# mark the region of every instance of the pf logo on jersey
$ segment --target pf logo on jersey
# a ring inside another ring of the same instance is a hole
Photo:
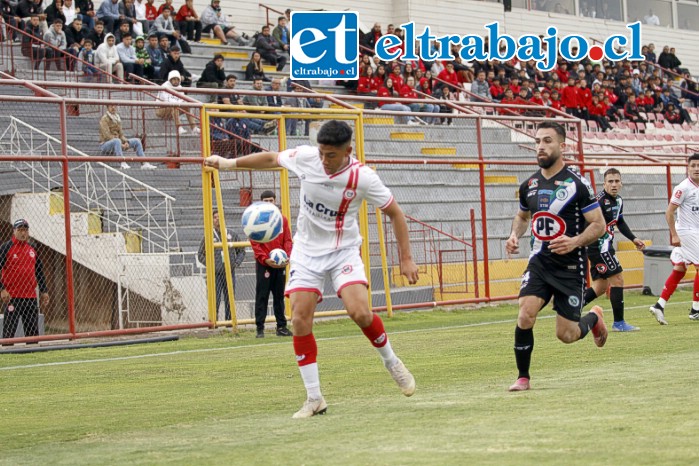
[[[533,214],[531,226],[532,233],[536,239],[543,241],[550,241],[563,235],[566,231],[566,224],[561,218],[547,211],[541,211]]]

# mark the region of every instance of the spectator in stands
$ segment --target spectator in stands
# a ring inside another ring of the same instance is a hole
[[[82,16],[84,27],[88,32],[92,31],[95,25],[96,17],[96,13],[93,2],[92,0],[76,0],[76,11],[79,10],[78,13]]]
[[[32,16],[36,14],[39,20],[39,25],[41,29],[41,37],[43,37],[44,32],[48,30],[48,25],[46,21],[46,15],[42,6],[42,0],[21,0],[17,6],[17,15],[26,23],[30,22]]]
[[[505,89],[501,84],[500,78],[494,77],[492,81],[492,84],[489,89],[489,93],[493,101],[498,102],[504,97]]]
[[[123,157],[123,151],[131,149],[135,151],[138,157],[143,157],[145,156],[140,138],[126,138],[123,132],[121,118],[117,110],[116,105],[107,105],[107,111],[100,120],[99,126],[100,134],[100,150],[103,155],[115,155],[118,157]],[[142,169],[155,169],[155,166],[147,162],[142,164]],[[125,161],[121,161],[121,169],[129,169],[130,167]]]
[[[682,118],[674,103],[670,102],[666,105],[666,109],[663,115],[665,119],[668,123],[675,124],[683,124]]]
[[[267,96],[268,106],[273,107],[283,107],[283,101],[281,96],[275,94],[281,92],[281,82],[280,78],[276,77],[272,79],[270,87],[270,91],[274,93]]]
[[[369,66],[364,69],[363,72],[358,81],[357,93],[360,95],[376,96],[379,88],[383,84],[380,79],[375,76],[372,68]]]
[[[93,30],[89,32],[88,37],[93,43],[93,46],[95,49],[101,45],[104,41],[106,36],[104,24],[101,20],[97,20]]]
[[[25,26],[25,22],[18,16],[17,7],[17,3],[11,3],[10,0],[0,0],[0,23],[4,22],[9,25],[20,30],[24,30]],[[17,41],[20,35],[9,30],[7,32],[7,40]],[[0,40],[2,40],[2,31],[0,31]]]
[[[180,135],[184,134],[187,132],[185,127],[180,125],[180,116],[183,112],[190,125],[193,129],[192,131],[195,135],[200,134],[200,128],[196,125],[196,121],[193,115],[187,111],[181,109],[177,107],[167,106],[169,107],[161,107],[156,110],[156,116],[162,119],[172,119]],[[182,88],[181,84],[182,78],[180,74],[176,69],[169,72],[167,81],[162,84],[163,89],[158,94],[158,100],[165,102],[176,103],[181,103],[185,101],[173,93]]]
[[[142,78],[144,75],[144,70],[145,60],[137,57],[135,48],[132,45],[132,34],[126,33],[123,37],[122,43],[118,44],[116,48],[120,61],[123,66],[125,74],[130,81],[129,74],[134,73],[133,74]]]
[[[271,81],[266,76],[264,72],[264,66],[261,61],[262,57],[258,51],[254,51],[251,56],[250,60],[246,67],[245,74],[245,80],[252,81],[256,79],[261,79],[268,82]]]
[[[128,22],[122,22],[114,33],[115,39],[115,44],[117,44],[121,43],[125,34],[131,34],[130,30],[130,26]]]
[[[63,23],[61,19],[56,18],[53,23],[53,27],[44,34],[43,41],[56,48],[56,49],[47,47],[46,52],[46,69],[49,70],[51,61],[55,61],[57,70],[61,71],[65,69],[65,60],[64,56],[61,52],[67,50],[67,43],[65,34],[62,29],[63,27]]]
[[[683,103],[684,99],[679,99],[671,92],[669,87],[665,87],[660,97],[666,110],[671,102],[674,106],[676,111],[680,116],[680,124],[688,123],[692,123],[692,121],[687,110],[683,108]]]
[[[146,0],[136,0],[134,3],[134,7],[136,15],[136,19],[140,25],[143,32],[139,35],[150,32],[150,22],[147,18],[147,4]]]
[[[225,266],[223,256],[223,250],[215,250],[213,255],[214,259],[215,282],[216,302],[217,315],[222,300],[224,302],[225,320],[231,320],[231,311],[227,285]],[[240,236],[235,232],[228,231],[222,232],[219,219],[219,214],[218,210],[213,210],[213,242],[222,242],[221,234],[225,233],[228,242],[237,242],[241,241]],[[233,286],[235,289],[235,269],[241,265],[245,258],[245,248],[235,248],[229,247],[228,251],[231,270]],[[199,261],[206,266],[206,240],[202,239],[197,256]]]
[[[373,27],[370,31],[363,35],[360,42],[367,50],[363,50],[362,53],[363,53],[373,56],[376,43],[382,35],[380,23],[375,23]]]
[[[135,40],[135,44],[134,48],[137,59],[143,62],[143,77],[147,77],[146,78],[151,80],[154,74],[154,70],[150,56],[148,52],[145,47],[145,41],[143,36],[138,36]]]
[[[136,10],[134,4],[134,0],[122,0],[118,5],[121,23],[127,23],[129,28],[129,32],[133,34],[140,35],[147,31],[142,31],[142,26],[136,18]]]
[[[289,30],[286,23],[286,17],[281,15],[278,19],[278,25],[274,29],[272,33],[273,37],[281,44],[287,46],[287,51],[288,51],[290,35],[289,37]]]
[[[154,0],[146,0],[145,10],[146,12],[146,19],[148,22],[148,29],[143,29],[149,32],[153,22],[159,16],[158,11],[154,4]]]
[[[596,122],[601,129],[606,132],[612,129],[607,116],[607,109],[606,105],[602,102],[600,102],[599,95],[594,94],[596,95],[592,95],[590,103],[588,109],[589,119]]]
[[[646,60],[652,63],[657,63],[657,57],[654,51],[655,51],[655,47],[654,43],[649,43],[648,46],[648,51],[645,55]]]
[[[676,57],[675,53],[675,49],[667,46],[663,46],[663,51],[658,58],[658,65],[668,70],[679,74],[682,71],[678,68],[681,66],[681,61]],[[674,76],[671,77],[674,79]]]
[[[44,12],[46,15],[46,19],[47,23],[51,25],[55,24],[55,19],[60,19],[62,24],[66,24],[66,18],[62,10],[63,4],[63,0],[54,0],[51,4],[45,8]]]
[[[420,99],[422,102],[415,102],[408,104],[412,112],[439,113],[439,106],[431,103],[433,100],[426,100],[416,92],[416,81],[411,75],[406,79],[406,83],[403,87],[400,94],[402,98]],[[433,124],[435,121],[433,117],[423,117],[421,120],[428,124]]]
[[[148,44],[145,48],[146,53],[147,52],[150,59],[150,65],[152,69],[152,73],[151,78],[156,78],[160,81],[160,70],[163,63],[165,59],[165,54],[163,54],[162,49],[159,47],[157,34],[150,34],[148,37]]]
[[[265,322],[267,314],[270,291],[273,296],[273,308],[276,321],[276,335],[280,337],[289,337],[293,334],[287,329],[287,320],[285,314],[284,291],[286,280],[286,266],[288,262],[281,264],[277,264],[269,258],[272,251],[278,248],[286,251],[287,257],[291,257],[292,243],[291,232],[288,219],[282,215],[283,225],[282,234],[272,241],[267,243],[258,243],[251,240],[251,246],[253,250],[256,262],[256,291],[255,306],[256,338],[263,338]],[[261,201],[275,204],[276,196],[273,191],[267,190],[261,193]]]
[[[459,80],[454,68],[454,64],[451,62],[446,63],[446,69],[439,73],[437,77],[439,80],[444,81],[450,85],[451,85],[451,92],[458,92],[460,89],[460,85]]]
[[[96,65],[101,69],[110,75],[114,74],[121,80],[123,80],[124,74],[123,66],[120,62],[118,53],[116,49],[114,35],[108,32],[105,37],[105,41],[96,49]]]
[[[190,54],[191,50],[190,46],[181,34],[176,28],[172,17],[170,8],[166,5],[161,15],[156,18],[151,27],[150,33],[157,33],[159,37],[166,36],[170,40],[171,46],[179,45],[179,47],[182,53]]]
[[[221,54],[215,54],[212,60],[206,65],[201,77],[197,82],[196,86],[202,88],[222,88],[226,79],[226,74],[224,68],[224,56]],[[211,98],[216,98],[212,94]]]
[[[638,107],[636,103],[636,97],[632,92],[628,97],[628,99],[624,107],[624,117],[630,121],[636,123],[645,123],[646,121],[640,116],[640,112]]]
[[[79,9],[73,4],[73,0],[64,0],[62,8],[63,15],[65,18],[65,25],[70,25],[79,13]]]
[[[400,98],[400,92],[394,87],[393,78],[388,76],[385,83],[378,91],[377,96],[383,98]],[[411,111],[410,107],[401,103],[393,103],[389,100],[379,101],[379,107],[381,110],[388,111],[409,112]],[[398,117],[397,115],[396,120],[397,124],[412,124],[413,120],[411,116],[405,117]]]
[[[648,14],[644,16],[643,20],[646,25],[649,25],[660,26],[660,20],[658,16],[656,15],[652,9],[649,9]]]
[[[402,88],[405,83],[401,71],[401,67],[397,62],[391,68],[392,72],[390,75],[394,87],[398,90],[402,89]]]
[[[684,72],[680,85],[681,90],[682,88],[681,97],[692,101],[695,107],[699,106],[699,87],[696,82],[692,80],[690,73],[686,72],[685,74]]]
[[[272,134],[276,129],[276,120],[251,119],[252,123],[251,131],[256,132],[262,132],[266,134]],[[245,95],[243,99],[244,105],[253,106],[268,106],[268,101],[265,95]],[[262,79],[256,78],[253,82],[253,90],[258,91],[263,91],[263,83]]]
[[[309,124],[309,120],[290,119],[286,119],[286,132],[287,136],[300,136],[301,132],[299,126],[300,124],[304,129],[305,135],[308,136]],[[284,105],[295,108],[309,108],[310,106],[307,98],[301,97],[284,97]],[[298,87],[293,87],[292,92],[304,92],[302,88]]]
[[[42,45],[40,41],[43,41],[43,35],[41,29],[39,15],[33,14],[27,23],[24,30],[26,34],[23,38],[22,49],[22,53],[26,56],[30,57],[32,61],[35,70],[38,70],[41,63],[45,59],[46,49]]]
[[[477,79],[472,83],[471,90],[472,95],[469,100],[477,102],[481,101],[490,102],[492,99],[490,92],[490,88],[486,79],[486,75],[485,71],[479,71],[477,75]]]
[[[89,78],[91,78],[99,72],[95,62],[96,60],[96,54],[93,48],[93,42],[89,39],[85,39],[83,47],[78,56],[79,60],[76,66],[78,72],[81,72]]]
[[[84,41],[89,37],[89,33],[83,26],[83,22],[81,17],[76,17],[70,25],[65,31],[66,41],[69,46],[76,43],[82,48]]]
[[[239,94],[232,92],[235,88],[237,81],[237,77],[233,74],[229,74],[226,78],[223,88],[227,92],[218,96],[218,103],[228,105],[243,105],[243,101]]]
[[[49,296],[42,262],[39,258],[33,245],[29,243],[29,223],[24,219],[18,219],[13,224],[13,238],[0,246],[0,299],[5,306],[2,334],[2,338],[14,338],[19,321],[21,316],[25,337],[39,336],[39,325],[38,321],[39,311],[36,292],[37,286],[40,293],[40,304],[43,308],[49,304]]]
[[[184,35],[188,41],[193,41],[197,43],[201,42],[202,28],[202,24],[199,17],[194,8],[193,4],[193,0],[186,0],[184,5],[182,5],[178,11],[175,19],[176,19],[180,32]]]
[[[561,97],[561,102],[567,114],[577,117],[580,117],[579,106],[579,82],[576,83],[575,78],[571,77],[568,80],[568,85],[562,90]]]
[[[117,28],[121,21],[119,10],[118,0],[103,0],[96,14],[97,18],[103,22],[105,27],[106,31],[112,33]]]
[[[164,82],[170,80],[169,76],[171,71],[177,71],[181,81],[181,85],[185,87],[190,87],[192,84],[192,76],[190,72],[186,70],[180,58],[181,54],[180,48],[176,46],[172,46],[160,69],[160,79]]]
[[[235,26],[229,25],[224,14],[222,12],[220,6],[220,0],[212,0],[210,5],[206,7],[202,13],[201,18],[204,34],[213,31],[214,36],[220,40],[223,45],[228,45],[228,39],[233,40],[237,45],[244,46],[248,46],[252,44],[252,39],[248,37],[245,33],[239,34],[235,31]]]
[[[256,51],[260,53],[261,57],[272,65],[276,65],[278,71],[282,71],[287,62],[289,57],[288,54],[289,46],[279,43],[270,33],[270,29],[268,25],[264,25],[260,34],[255,43]]]
[[[442,85],[438,90],[436,98],[439,100],[447,101],[451,100],[450,86],[446,85]],[[449,105],[439,104],[439,113],[444,114],[451,114],[453,109],[448,106]],[[438,124],[446,124],[450,126],[452,125],[452,118],[441,118]]]

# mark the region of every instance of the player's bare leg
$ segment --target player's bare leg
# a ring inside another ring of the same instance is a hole
[[[412,396],[415,391],[415,381],[413,376],[393,351],[381,319],[378,315],[370,311],[368,303],[367,290],[366,286],[362,284],[352,284],[341,289],[340,294],[349,315],[359,327],[377,350],[384,363],[384,365],[400,388],[404,396]]]
[[[314,313],[319,295],[313,292],[299,291],[291,294],[290,298],[292,309],[292,322],[294,330],[293,343],[297,362],[307,393],[307,399],[300,410],[294,414],[292,418],[306,418],[325,413],[327,409],[327,404],[322,395],[320,388],[319,374],[317,362],[317,346],[312,330]]]

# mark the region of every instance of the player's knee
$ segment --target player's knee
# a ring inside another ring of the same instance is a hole
[[[524,329],[528,329],[533,328],[536,320],[535,316],[530,315],[522,312],[520,313],[517,320],[517,324],[519,328]]]

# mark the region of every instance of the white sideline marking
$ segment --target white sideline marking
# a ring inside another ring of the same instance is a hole
[[[237,350],[248,348],[257,348],[263,346],[268,346],[286,344],[286,341],[278,341],[280,342],[217,348],[207,348],[156,353],[151,353],[140,355],[84,360],[65,361],[24,365],[0,367],[0,371],[6,371],[18,369],[26,369],[67,365],[117,361],[139,359],[155,357],[185,354]],[[449,330],[476,327],[490,325],[496,325],[516,322],[516,318],[503,320],[475,323],[444,327],[439,327],[424,329],[416,329],[390,332],[391,335],[435,331]],[[335,337],[319,338],[316,341],[329,341],[362,337],[362,335],[353,334]],[[626,310],[646,308],[647,306],[639,306],[627,307]],[[555,315],[547,315],[536,318],[539,319],[549,319],[555,317]],[[691,303],[693,301],[684,301],[682,302],[674,302],[675,305]]]

